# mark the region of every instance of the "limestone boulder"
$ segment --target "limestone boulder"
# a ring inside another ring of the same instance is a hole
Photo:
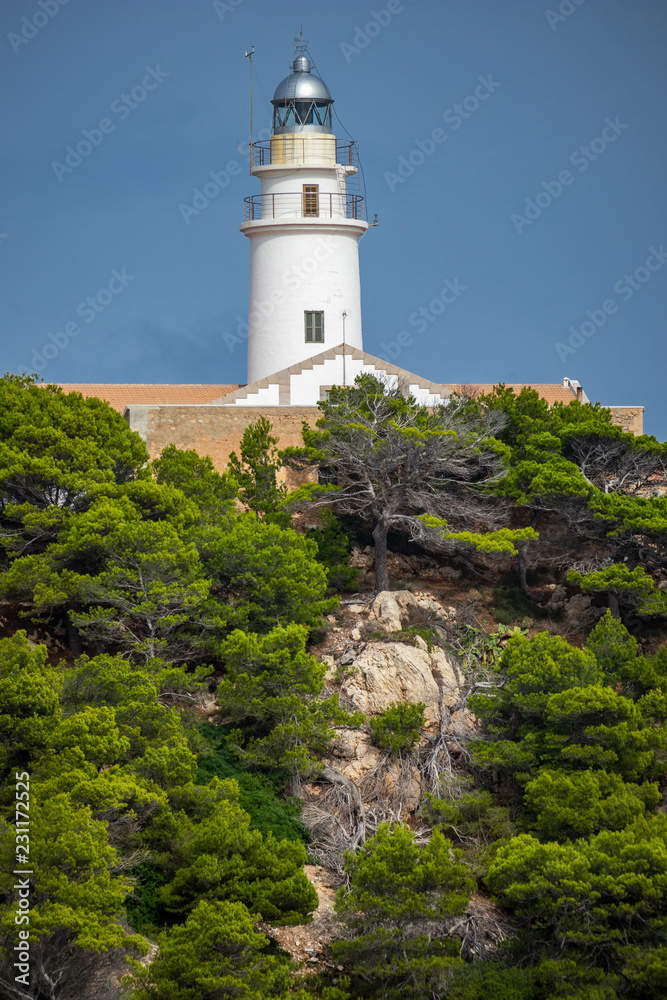
[[[388,633],[401,631],[403,626],[401,608],[396,599],[399,594],[386,591],[378,594],[372,606],[369,616],[369,620],[377,622],[378,626],[384,631]]]
[[[568,601],[565,607],[566,616],[569,618],[578,618],[591,607],[592,599],[590,595],[581,593],[574,596]]]
[[[435,618],[446,619],[450,615],[435,599],[425,596],[418,596],[407,590],[400,591],[384,591],[377,595],[369,613],[369,620],[376,622],[381,629],[389,633],[399,631],[410,624],[412,609],[430,613]]]
[[[384,755],[377,747],[373,746],[370,735],[357,730],[347,729],[337,731],[337,736],[331,748],[331,765],[349,778],[358,783],[376,767]]]
[[[435,647],[430,654],[432,676],[438,687],[440,694],[441,704],[451,708],[461,700],[462,695],[463,679],[443,650]]]
[[[555,586],[551,591],[551,595],[548,604],[549,609],[555,611],[562,610],[567,602],[567,589],[563,586]]]
[[[438,726],[441,718],[441,700],[450,707],[460,698],[461,691],[455,671],[444,652],[437,648],[430,653],[426,650],[403,643],[386,642],[366,647],[355,660],[351,674],[343,683],[341,692],[356,709],[368,715],[375,715],[384,711],[395,702],[424,703],[426,720],[429,728]]]

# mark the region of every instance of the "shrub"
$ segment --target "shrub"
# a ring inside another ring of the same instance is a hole
[[[331,510],[325,508],[320,515],[322,530],[314,529],[308,534],[317,545],[317,560],[327,568],[328,585],[332,589],[340,591],[355,591],[359,585],[359,570],[348,565],[352,543],[349,535]]]
[[[259,830],[266,837],[271,831],[278,840],[284,839],[304,842],[308,840],[307,832],[299,820],[301,801],[297,799],[286,799],[279,797],[280,788],[287,776],[277,773],[270,776],[249,773],[233,752],[226,746],[224,730],[209,725],[201,726],[200,732],[208,745],[209,753],[200,757],[197,778],[198,783],[206,784],[214,777],[235,779],[239,786],[239,803],[251,818],[251,828]]]
[[[422,702],[417,704],[403,703],[395,703],[375,718],[370,721],[370,726],[373,740],[380,749],[386,750],[393,754],[411,750],[419,740],[426,723],[424,712],[425,706]]]

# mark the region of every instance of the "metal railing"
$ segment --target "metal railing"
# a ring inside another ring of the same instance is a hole
[[[275,137],[271,140],[255,142],[250,147],[251,168],[257,166],[291,164],[291,165],[325,163],[359,167],[358,144],[355,142],[339,142],[333,137],[323,137],[312,134],[299,135],[287,133]]]
[[[304,218],[339,218],[365,220],[365,209],[363,197],[358,195],[319,192],[317,198],[317,211],[313,211],[312,197],[297,191],[246,197],[244,201],[244,222],[257,221],[269,219],[281,219],[288,220]]]

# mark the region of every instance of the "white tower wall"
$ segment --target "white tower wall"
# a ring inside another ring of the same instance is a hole
[[[311,220],[302,220],[301,226],[290,224],[266,227],[245,234],[250,237],[250,309],[248,323],[248,382],[252,383],[300,362],[342,342],[362,350],[361,301],[358,250],[358,240],[363,230],[346,220],[327,226],[306,224]],[[324,343],[305,343],[304,315],[305,311],[324,311]],[[347,313],[343,338],[343,312]]]
[[[348,193],[346,180],[356,174],[356,144],[338,145],[330,130],[332,98],[322,81],[310,73],[310,62],[302,55],[295,58],[292,74],[280,84],[274,96],[274,134],[269,144],[254,144],[252,174],[261,180],[261,194],[246,199],[245,221],[240,230],[250,241],[250,280],[248,333],[248,383],[254,383],[344,342],[362,351],[361,306],[358,241],[369,228],[363,217],[363,199]],[[324,313],[324,341],[306,342],[305,313]],[[316,194],[304,192],[304,187],[316,188]]]

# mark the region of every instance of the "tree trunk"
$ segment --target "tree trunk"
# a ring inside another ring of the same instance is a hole
[[[612,592],[608,592],[608,598],[609,608],[613,617],[618,620],[620,620],[620,612],[618,598],[616,594]]]
[[[69,650],[76,656],[80,656],[83,652],[81,636],[78,629],[71,622],[68,615],[66,621],[66,640]]]
[[[320,771],[321,776],[332,783],[342,786],[349,792],[351,800],[351,813],[355,828],[352,838],[351,847],[354,851],[366,840],[366,821],[365,810],[359,789],[354,781],[335,769],[323,764]]]
[[[518,545],[518,563],[520,582],[520,588],[523,594],[531,601],[535,601],[536,599],[529,587],[527,583],[527,570],[526,547],[526,543]]]
[[[387,565],[387,543],[388,527],[385,522],[378,521],[373,531],[373,536],[375,544],[375,589],[378,594],[389,589],[389,581]]]

